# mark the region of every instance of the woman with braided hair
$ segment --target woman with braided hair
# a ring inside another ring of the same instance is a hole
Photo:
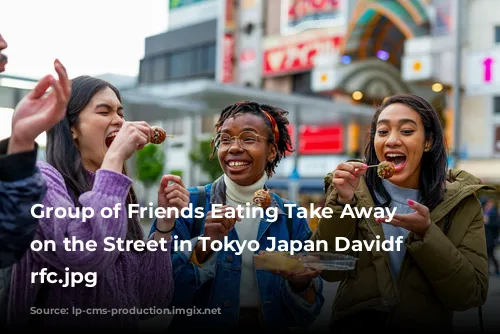
[[[245,247],[242,252],[225,249],[216,252],[210,247],[204,247],[198,236],[209,238],[207,244],[219,240],[225,243],[257,240],[261,251],[273,246],[268,238],[274,238],[276,242],[291,239],[303,242],[309,239],[312,234],[305,218],[298,218],[296,207],[288,214],[284,199],[271,192],[267,208],[275,208],[278,216],[221,218],[221,213],[236,207],[246,207],[252,203],[254,193],[259,190],[268,191],[264,183],[272,176],[278,164],[292,149],[288,128],[287,112],[276,107],[246,101],[231,105],[223,110],[215,127],[216,135],[212,143],[214,150],[211,157],[217,155],[224,174],[211,184],[190,188],[190,204],[194,207],[204,206],[204,216],[197,231],[197,219],[178,218],[173,233],[174,239],[191,240],[192,251],[172,252],[172,259],[175,284],[172,305],[179,309],[197,307],[219,309],[217,313],[188,316],[176,315],[169,330],[177,329],[183,331],[197,327],[227,329],[236,327],[248,329],[271,328],[282,330],[288,327],[310,325],[319,313],[324,302],[322,295],[322,283],[319,270],[307,269],[299,272],[255,270],[253,261],[255,253]],[[220,204],[215,215],[211,212],[212,204]]]

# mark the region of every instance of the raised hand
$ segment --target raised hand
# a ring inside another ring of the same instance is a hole
[[[234,225],[237,221],[241,221],[241,219],[237,214],[235,218],[227,218],[225,212],[232,210],[229,206],[225,205],[218,208],[216,214],[211,211],[208,212],[206,217],[204,226],[203,237],[211,238],[208,244],[210,246],[203,252],[199,242],[196,250],[198,255],[198,259],[200,262],[204,262],[208,256],[208,255],[212,253],[212,242],[216,240],[223,240],[224,236],[228,235],[229,231],[233,229]]]
[[[71,92],[71,82],[68,78],[66,70],[59,60],[55,60],[54,65],[55,69],[58,74],[58,81],[50,75],[43,77],[38,83],[35,88],[22,99],[16,107],[12,120],[12,134],[9,143],[8,153],[14,153],[32,150],[34,146],[35,139],[42,133],[49,130],[64,118],[66,113],[66,108]],[[44,95],[50,87],[54,88],[48,95]]]
[[[368,166],[365,164],[358,162],[345,162],[339,164],[333,172],[333,178],[332,182],[337,190],[338,194],[338,201],[344,204],[348,204],[352,202],[354,196],[354,192],[359,185],[361,176],[365,174]]]
[[[184,208],[188,207],[190,201],[189,192],[185,187],[180,177],[175,175],[164,175],[161,180],[158,192],[158,207],[163,207],[168,213],[168,208],[176,208],[180,216],[180,211]],[[157,228],[163,231],[168,231],[173,227],[176,217],[173,215],[169,216],[168,214],[163,218],[159,218],[157,221]],[[174,183],[169,185],[169,181]]]
[[[145,122],[124,122],[105,155],[101,168],[110,170],[121,173],[124,162],[130,158],[136,151],[142,149],[151,139],[153,135],[153,131],[149,125]]]
[[[377,222],[390,224],[394,226],[399,226],[404,228],[409,231],[413,232],[418,235],[423,237],[431,224],[429,209],[425,206],[412,200],[408,200],[408,203],[411,208],[415,210],[415,212],[408,214],[395,214],[392,220],[389,221],[387,217],[381,218],[377,218]]]

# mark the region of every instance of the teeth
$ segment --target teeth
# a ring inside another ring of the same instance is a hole
[[[112,138],[116,137],[116,134],[118,133],[115,132],[111,133],[109,136],[108,134],[108,138]]]
[[[249,164],[246,162],[235,161],[231,161],[230,163],[229,161],[229,166],[234,167],[241,166],[245,166]]]
[[[396,154],[390,153],[392,154],[387,154],[387,157],[395,158],[396,157],[405,157],[405,155],[403,154]]]

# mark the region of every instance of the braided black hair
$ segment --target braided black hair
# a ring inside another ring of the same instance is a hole
[[[213,151],[210,157],[211,158],[215,155],[216,149],[214,145],[215,141],[219,137],[222,126],[226,120],[240,113],[249,113],[261,117],[264,121],[268,128],[268,137],[271,144],[275,145],[277,152],[275,159],[271,162],[267,162],[265,170],[269,177],[270,176],[275,173],[275,169],[280,161],[286,156],[287,152],[293,152],[291,139],[289,134],[287,125],[289,124],[287,117],[289,112],[274,106],[267,105],[249,101],[241,101],[243,102],[238,102],[223,109],[217,122],[215,125],[216,136],[212,143]],[[277,144],[275,141],[275,137],[272,128],[271,122],[266,116],[262,110],[268,113],[275,120],[279,133],[279,138]]]

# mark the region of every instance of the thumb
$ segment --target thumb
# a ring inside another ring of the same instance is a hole
[[[429,209],[424,205],[409,199],[408,202],[409,206],[424,217],[428,217],[429,215]]]
[[[49,87],[55,83],[55,79],[51,75],[47,75],[41,79],[40,80],[35,87],[31,93],[30,97],[34,99],[38,99],[43,96]]]

